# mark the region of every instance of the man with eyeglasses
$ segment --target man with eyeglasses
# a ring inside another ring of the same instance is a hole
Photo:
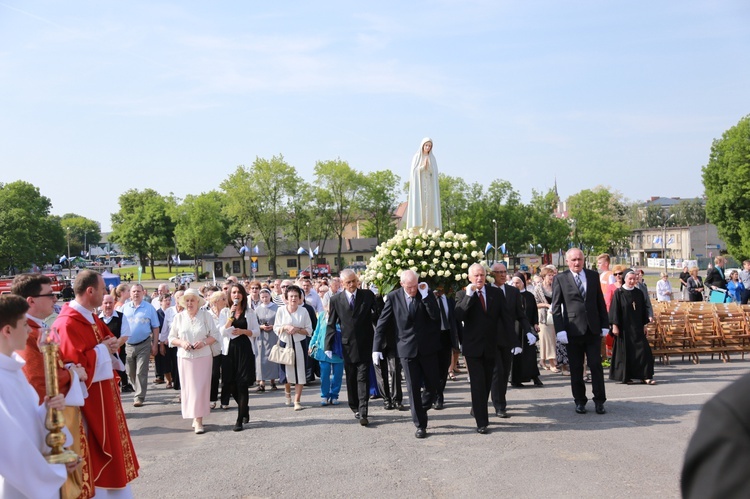
[[[16,352],[27,362],[22,369],[27,379],[39,396],[39,400],[43,401],[46,395],[46,385],[44,357],[39,348],[38,344],[42,328],[47,328],[44,319],[52,315],[57,297],[52,291],[52,280],[43,274],[20,274],[14,278],[11,288],[12,293],[23,297],[29,306],[26,316],[30,329],[24,350]],[[84,402],[84,397],[80,382],[88,380],[86,372],[80,365],[68,364],[65,368],[58,365],[57,372],[59,393],[66,395],[66,407],[65,412],[66,426],[74,438],[73,450],[85,458],[89,453],[80,437],[82,428],[80,407]],[[89,478],[88,466],[84,461],[84,466],[71,475],[63,486],[64,490],[80,492],[82,488],[93,492],[93,480],[84,483],[84,477]]]
[[[516,288],[507,284],[507,270],[504,264],[496,263],[490,268],[494,278],[493,286],[501,291],[499,295],[502,313],[498,335],[498,350],[492,378],[491,396],[496,415],[501,418],[508,418],[506,393],[514,356],[522,353],[522,349],[516,333],[516,321],[520,324],[521,331],[525,332],[530,345],[534,345],[536,341],[533,330],[522,308],[520,291]]]
[[[142,407],[145,400],[148,386],[148,373],[150,356],[158,353],[159,320],[156,311],[149,303],[144,302],[144,289],[140,282],[132,285],[130,292],[131,301],[123,307],[123,313],[128,322],[131,334],[126,343],[127,366],[129,378],[134,382],[135,388],[134,407]]]

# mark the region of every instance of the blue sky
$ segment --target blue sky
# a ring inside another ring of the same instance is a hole
[[[310,182],[315,162],[339,157],[363,173],[388,168],[407,180],[410,159],[424,136],[432,137],[440,171],[473,182],[506,179],[528,200],[532,189],[547,190],[556,179],[561,196],[606,184],[633,201],[656,195],[690,197],[703,194],[699,168],[707,162],[712,141],[750,112],[750,4],[744,1],[577,1],[281,2],[71,2],[0,0],[0,181],[28,180],[52,200],[54,214],[75,212],[96,220],[107,230],[120,193],[130,188],[151,188],[180,196],[214,189],[240,164],[250,165],[256,158],[281,154]]]

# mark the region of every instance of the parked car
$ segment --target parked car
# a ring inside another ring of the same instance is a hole
[[[190,283],[196,280],[195,273],[191,272],[183,272],[177,274],[174,276],[169,278],[169,281],[173,283]]]

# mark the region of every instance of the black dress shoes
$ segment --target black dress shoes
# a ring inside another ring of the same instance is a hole
[[[596,403],[595,406],[595,412],[598,414],[604,414],[607,412],[605,411],[603,403]]]
[[[586,407],[585,409],[585,404],[576,404],[575,408],[575,412],[578,414],[586,414],[587,412]]]
[[[426,429],[422,428],[418,428],[415,433],[415,437],[418,438],[425,438],[427,434]]]
[[[506,419],[511,417],[508,415],[506,410],[498,410],[496,413],[497,416],[503,419]]]
[[[511,383],[511,386],[515,388],[525,388],[525,386],[523,384],[519,383]]]
[[[394,409],[401,411],[404,410],[404,407],[402,403],[398,402],[394,402],[393,405]]]
[[[538,387],[544,386],[542,382],[539,378],[540,377],[536,377],[532,379],[535,386],[540,386]]]
[[[367,418],[367,417],[360,417],[359,420],[360,425],[362,426],[366,426],[370,423],[369,422]]]
[[[442,399],[438,399],[433,405],[433,408],[436,410],[442,410],[444,407],[444,402]]]
[[[385,401],[384,404],[384,409],[387,410],[392,410],[394,409],[394,405],[393,403],[389,401]]]
[[[243,431],[243,426],[241,422],[236,422],[232,430],[236,432]]]
[[[477,427],[477,433],[482,434],[487,434],[489,431],[487,426]]]

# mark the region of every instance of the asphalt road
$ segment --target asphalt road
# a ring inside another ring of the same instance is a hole
[[[151,384],[144,407],[135,409],[129,396],[123,402],[141,468],[140,477],[131,484],[136,497],[394,497],[639,497],[679,497],[679,474],[685,449],[693,432],[701,406],[716,392],[749,370],[750,360],[728,363],[704,358],[699,366],[673,358],[673,365],[656,367],[657,386],[607,384],[607,415],[596,415],[590,400],[588,415],[575,415],[568,377],[543,371],[544,387],[508,388],[510,419],[491,418],[490,434],[478,435],[469,412],[469,387],[465,374],[448,384],[445,410],[429,412],[428,438],[416,440],[409,412],[384,411],[381,401],[371,401],[370,426],[360,427],[345,402],[345,387],[340,406],[318,407],[319,383],[306,387],[302,399],[308,409],[298,412],[284,406],[283,390],[250,395],[250,422],[242,433],[230,431],[236,417],[236,405],[225,411],[217,409],[205,420],[206,434],[193,435],[190,420],[182,420],[176,392]]]

